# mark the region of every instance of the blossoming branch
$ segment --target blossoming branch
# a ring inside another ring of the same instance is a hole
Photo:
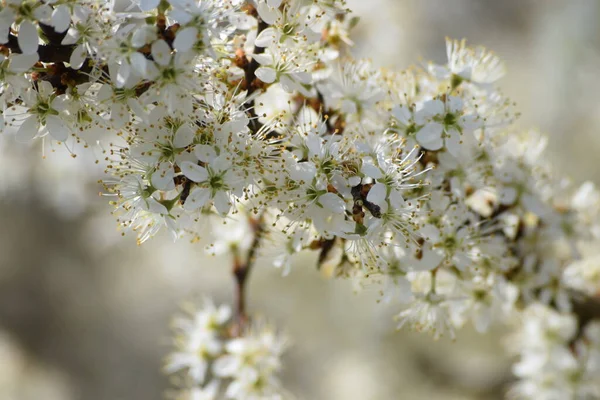
[[[490,51],[447,38],[447,64],[423,64],[404,71],[382,69],[351,56],[351,31],[358,21],[340,0],[42,0],[1,0],[0,5],[0,130],[21,142],[38,139],[67,147],[72,154],[95,157],[106,166],[105,195],[110,196],[119,225],[143,243],[163,228],[175,238],[208,239],[210,252],[230,254],[237,297],[232,307],[209,302],[175,321],[175,350],[166,363],[167,372],[180,374],[179,399],[277,399],[290,397],[277,378],[287,340],[268,323],[248,316],[246,308],[246,283],[254,266],[271,264],[288,274],[298,252],[318,252],[318,267],[360,285],[379,285],[383,301],[395,299],[407,304],[396,316],[398,326],[431,333],[435,339],[471,322],[482,333],[495,323],[517,324],[513,351],[520,356],[513,373],[520,379],[508,394],[520,398],[600,398],[600,261],[584,249],[599,238],[600,194],[590,182],[577,187],[553,170],[544,157],[546,138],[535,131],[521,131],[513,124],[518,114],[495,85],[504,73],[504,63]]]

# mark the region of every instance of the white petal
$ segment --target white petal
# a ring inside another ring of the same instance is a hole
[[[177,31],[176,37],[173,43],[174,48],[179,52],[186,52],[190,50],[194,45],[198,39],[198,32],[197,28],[193,27],[187,27]]]
[[[0,23],[0,44],[4,44],[8,42],[8,40],[10,29],[10,25],[6,23]]]
[[[45,99],[49,99],[50,95],[54,93],[54,89],[51,83],[47,81],[43,81],[39,82],[38,80],[38,92],[41,97]]]
[[[131,111],[131,113],[140,118],[147,124],[148,124],[148,117],[147,113],[140,103],[138,99],[134,98],[128,98],[127,100],[127,104],[129,107]]]
[[[261,32],[256,38],[255,41],[255,45],[259,47],[266,47],[270,45],[272,43],[278,40],[278,33],[276,29],[272,27],[269,27]]]
[[[233,27],[234,27],[238,30],[243,30],[248,31],[252,29],[256,24],[256,19],[249,15],[244,13],[237,12],[229,15],[229,21]]]
[[[340,107],[343,112],[349,114],[354,114],[358,113],[358,109],[356,104],[354,101],[347,99],[343,99]]]
[[[151,182],[153,186],[157,189],[162,190],[170,190],[174,189],[174,180],[173,182],[174,173],[172,165],[168,162],[163,162],[158,165],[156,170],[151,177]]]
[[[60,141],[64,141],[68,138],[69,134],[69,130],[65,124],[60,117],[54,115],[50,115],[46,117],[46,127],[49,133],[55,140]]]
[[[65,32],[69,27],[71,19],[68,6],[63,4],[55,8],[53,12],[51,17],[52,25],[55,31],[59,33]]]
[[[223,132],[228,133],[235,133],[242,132],[247,126],[249,122],[248,118],[245,114],[239,118],[237,117],[234,119],[223,124],[222,127]]]
[[[113,103],[111,109],[110,116],[110,120],[112,125],[115,129],[119,129],[123,127],[129,120],[129,112],[125,104],[119,103]]]
[[[62,112],[66,110],[68,105],[67,100],[68,102],[67,95],[65,94],[56,97],[51,101],[50,106],[53,109],[58,112]]]
[[[151,47],[151,53],[153,58],[155,62],[162,66],[166,66],[169,65],[171,58],[171,49],[167,43],[161,39],[154,42]]]
[[[180,126],[176,132],[174,137],[173,144],[176,148],[184,148],[192,143],[195,136],[195,132],[192,129],[188,124],[183,124],[185,125]]]
[[[10,63],[8,68],[11,72],[18,73],[22,73],[27,71],[37,62],[39,58],[37,53],[32,54],[12,54],[10,58]]]
[[[443,259],[443,256],[437,252],[432,250],[429,246],[424,246],[422,249],[422,257],[415,266],[416,270],[424,271],[428,271],[433,269],[437,267]]]
[[[215,159],[217,157],[215,149],[211,146],[207,145],[197,145],[194,150],[194,153],[198,159],[206,163],[208,163]]]
[[[161,0],[140,0],[139,2],[139,6],[142,11],[149,11],[155,8],[159,5],[160,1]]]
[[[257,10],[261,19],[270,25],[273,25],[279,16],[277,9],[271,7],[265,3],[259,3],[258,6]]]
[[[361,182],[361,178],[357,176],[353,176],[348,179],[348,184],[352,187],[354,187],[360,184]]]
[[[185,210],[192,211],[204,206],[210,198],[210,189],[206,188],[196,188],[192,190],[192,191],[186,200],[185,199],[184,208]]]
[[[385,185],[381,183],[376,183],[369,191],[367,197],[367,201],[368,201],[377,205],[380,206],[384,203],[387,195],[387,189]]]
[[[125,84],[129,77],[131,73],[131,68],[128,62],[122,62],[119,66],[117,72],[115,82],[117,88],[122,88]]]
[[[363,163],[362,167],[361,168],[361,172],[367,176],[374,179],[378,179],[383,177],[383,174],[381,170],[376,166],[370,163]]]
[[[427,124],[418,131],[416,137],[417,140],[420,145],[429,150],[438,150],[443,147],[444,142],[441,137],[443,129],[442,125],[438,123],[433,122]]]
[[[81,35],[79,31],[74,27],[71,26],[67,31],[66,35],[61,42],[62,45],[73,45],[77,43]]]
[[[264,54],[253,54],[252,57],[255,60],[261,65],[269,65],[273,63],[274,63],[273,57],[272,55],[263,53]]]
[[[455,252],[454,256],[452,258],[454,265],[455,266],[461,271],[465,271],[467,267],[472,266],[473,262],[466,252],[460,250]]]
[[[333,193],[327,193],[320,196],[318,200],[324,207],[334,212],[340,214],[345,212],[346,206],[344,200],[337,195]]]
[[[34,138],[37,134],[39,129],[38,120],[36,115],[32,115],[26,118],[17,131],[16,134],[18,141],[23,142],[29,141]]]
[[[145,199],[143,205],[146,211],[157,214],[168,214],[168,211],[164,205],[160,203],[154,198],[153,197],[149,197]]]
[[[269,67],[261,67],[256,70],[255,75],[262,81],[266,83],[274,83],[277,77],[277,73],[273,68]]]
[[[405,106],[397,106],[393,108],[391,113],[394,118],[402,124],[407,126],[410,122],[411,114],[409,109]]]
[[[448,96],[447,104],[448,106],[449,112],[454,113],[458,112],[458,111],[462,110],[463,106],[463,100],[458,97],[452,96]]]
[[[508,186],[501,189],[499,195],[500,195],[499,199],[501,203],[501,204],[508,205],[513,204],[517,197],[517,190],[512,187]]]
[[[310,84],[312,81],[312,76],[309,72],[299,71],[301,72],[296,72],[290,73],[290,75],[293,79],[295,81],[300,82],[297,84]]]
[[[439,229],[435,226],[431,224],[424,224],[419,231],[422,236],[427,242],[436,243],[440,242],[441,241],[441,237]]]
[[[288,169],[288,173],[291,179],[298,182],[302,181],[306,183],[311,182],[314,177],[315,177],[316,173],[316,168],[314,164],[310,162],[304,162],[302,163],[293,163]]]
[[[311,134],[306,137],[305,142],[307,147],[309,151],[309,157],[319,156],[321,153],[323,139],[317,135]]]
[[[87,50],[84,44],[79,44],[73,51],[70,57],[69,63],[70,63],[72,69],[80,69],[83,64],[84,63],[87,56]]]
[[[36,20],[50,25],[53,10],[51,6],[48,4],[42,4],[35,8],[33,12],[33,15]]]
[[[213,170],[217,172],[221,172],[229,170],[231,167],[231,162],[225,154],[221,154],[221,155],[213,159],[210,166]]]
[[[21,50],[23,54],[33,54],[37,52],[39,39],[38,37],[37,28],[29,21],[26,20],[21,23],[19,30],[18,37],[18,43]]]
[[[139,28],[135,30],[131,38],[131,46],[137,49],[138,48],[142,47],[156,38],[156,28],[147,25]]]
[[[423,106],[423,110],[427,115],[431,116],[443,114],[445,113],[444,103],[437,99],[436,100],[432,100],[425,102]]]
[[[214,200],[213,198],[214,205],[218,212],[222,215],[226,215],[229,211],[231,208],[232,204],[230,199],[224,191],[218,191],[215,195]]]
[[[454,128],[450,128],[447,133],[448,135],[445,140],[445,144],[447,149],[450,154],[456,157],[460,155],[462,140],[462,135]]]
[[[96,97],[97,101],[102,102],[104,102],[111,98],[112,98],[113,92],[111,85],[107,84],[103,84],[98,91]]]
[[[183,162],[180,166],[182,173],[188,178],[195,182],[202,182],[208,180],[208,174],[205,168],[191,162]]]
[[[142,77],[146,79],[150,79],[149,69],[152,64],[142,53],[138,52],[134,52],[129,56],[130,63],[133,69]]]
[[[292,79],[289,75],[285,74],[280,76],[279,82],[286,93],[291,93],[295,91],[300,91],[302,88],[300,84]]]
[[[429,122],[433,116],[439,115],[444,113],[444,104],[439,100],[431,100],[424,103],[422,107],[416,112],[415,117],[415,122],[418,124],[423,124]]]

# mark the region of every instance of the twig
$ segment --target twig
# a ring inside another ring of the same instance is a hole
[[[252,268],[256,255],[264,228],[264,217],[262,213],[255,219],[250,217],[250,222],[254,236],[253,241],[249,249],[245,262],[241,258],[239,252],[234,250],[233,274],[236,282],[236,300],[235,304],[236,316],[236,322],[233,328],[233,335],[237,336],[243,331],[249,319],[246,310],[246,287],[247,279]]]
[[[244,81],[247,92],[246,96],[249,97],[258,87],[259,82],[257,82],[256,71],[260,65],[253,56],[257,54],[261,54],[265,52],[265,47],[260,47],[255,45],[252,54],[250,61],[243,66],[244,70]],[[258,116],[254,108],[254,100],[252,97],[247,103],[247,109],[250,115],[250,128],[254,133],[258,132],[261,126],[258,120]],[[252,7],[248,12],[253,15],[255,15],[258,21],[257,36],[264,30],[268,28],[270,25],[262,20],[255,9],[248,3],[248,7]]]

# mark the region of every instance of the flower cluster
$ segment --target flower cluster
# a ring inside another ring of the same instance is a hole
[[[512,387],[509,395],[514,398],[563,399],[591,399],[600,397],[600,382],[597,378],[600,371],[600,324],[596,322],[588,324],[583,331],[578,331],[577,321],[573,315],[556,312],[540,304],[533,304],[524,311],[520,330],[510,343],[520,358],[513,368],[515,375],[522,379]]]
[[[578,188],[554,172],[543,156],[546,138],[535,132],[520,132],[513,123],[519,115],[495,85],[505,71],[501,59],[485,49],[468,47],[465,41],[447,40],[448,62],[396,71],[377,68],[369,61],[351,58],[349,32],[356,23],[341,0],[137,0],[120,4],[94,0],[5,1],[0,6],[0,128],[22,141],[43,137],[79,153],[78,145],[101,150],[106,167],[105,194],[111,195],[120,227],[136,232],[140,244],[164,227],[175,237],[204,238],[209,227],[227,220],[236,233],[218,238],[212,251],[233,251],[236,262],[248,251],[244,266],[235,272],[241,288],[248,266],[258,258],[290,272],[292,256],[304,250],[317,251],[319,267],[331,270],[335,276],[350,277],[360,285],[379,283],[384,301],[399,300],[406,307],[396,315],[398,326],[427,331],[438,337],[471,322],[480,332],[517,314],[530,305],[539,303],[567,313],[581,295],[598,296],[598,263],[581,261],[582,250],[600,237],[600,194],[590,182]],[[204,383],[209,361],[219,357],[212,373],[236,381],[227,390],[232,397],[258,381],[270,388],[262,369],[243,368],[247,348],[261,347],[247,337],[228,342],[225,359],[219,328],[211,335],[203,327],[198,344],[189,338],[185,346],[201,346],[207,358],[181,358],[171,368],[187,367],[198,385]],[[265,361],[267,371],[276,367]]]
[[[184,389],[177,393],[177,398],[194,400],[201,399],[206,400],[219,398],[246,399],[282,399],[284,394],[276,375],[281,368],[280,358],[287,345],[286,338],[275,332],[269,325],[255,321],[239,335],[232,335],[236,323],[232,317],[231,309],[224,305],[217,307],[209,301],[205,301],[202,309],[190,311],[189,316],[177,318],[174,323],[175,336],[175,349],[167,361],[165,368],[166,373],[181,372]]]

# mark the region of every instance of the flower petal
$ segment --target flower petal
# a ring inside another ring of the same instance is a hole
[[[266,83],[272,83],[276,81],[277,75],[276,70],[270,67],[261,67],[256,70],[255,75],[262,81]]]
[[[18,43],[21,50],[23,54],[33,54],[37,52],[39,40],[37,29],[30,21],[25,20],[21,24],[19,29],[18,38]]]
[[[194,150],[194,155],[201,161],[208,163],[215,159],[217,157],[215,149],[211,146],[207,145],[197,145]]]
[[[208,173],[204,167],[198,165],[188,161],[181,163],[180,167],[183,174],[188,178],[195,182],[202,182],[208,180]]]
[[[175,39],[173,43],[174,48],[179,52],[186,52],[190,50],[195,44],[198,39],[198,31],[196,27],[187,27],[178,31]]]
[[[232,204],[230,199],[226,192],[222,191],[217,191],[214,197],[213,201],[214,205],[217,210],[221,215],[224,215],[229,214],[228,213],[231,208]]]
[[[367,197],[367,201],[375,204],[381,206],[385,201],[387,193],[387,189],[385,185],[381,183],[376,183],[369,191]]]
[[[345,201],[337,195],[333,193],[325,193],[319,197],[319,202],[326,208],[338,214],[341,214],[345,212],[346,206]]]
[[[160,0],[140,0],[139,2],[139,6],[142,11],[149,11],[159,6]]]
[[[12,54],[10,58],[10,63],[8,68],[11,72],[18,73],[22,73],[27,71],[37,62],[39,58],[37,53],[32,54]]]
[[[68,6],[66,4],[62,4],[55,8],[53,12],[51,17],[52,25],[55,31],[59,33],[65,32],[69,27],[71,21],[71,17],[70,15]]]
[[[157,189],[162,190],[170,190],[174,189],[174,180],[173,182],[174,172],[171,163],[167,162],[161,162],[158,166],[156,170],[152,173],[151,180],[152,185]]]
[[[153,58],[155,62],[162,66],[166,66],[170,64],[171,58],[171,48],[164,40],[160,39],[152,43],[151,49],[151,53]]]
[[[37,115],[31,115],[25,119],[17,131],[16,134],[17,139],[21,142],[25,142],[31,140],[37,135],[39,128]]]
[[[195,136],[195,132],[192,129],[188,124],[184,124],[178,128],[176,132],[174,137],[173,144],[176,148],[184,148],[188,146],[192,143]]]
[[[184,209],[188,211],[192,211],[204,206],[210,198],[210,189],[206,188],[194,188],[186,200],[184,204]]]
[[[444,143],[442,137],[443,126],[441,124],[434,122],[427,124],[418,131],[416,137],[417,140],[420,145],[429,150],[438,150],[442,148]]]
[[[269,27],[261,32],[256,38],[255,41],[255,45],[259,47],[266,47],[277,40],[278,38],[277,30],[273,27]]]
[[[78,69],[83,65],[87,56],[87,50],[84,44],[80,44],[75,48],[71,54],[69,62],[72,68],[77,70]]]
[[[455,157],[459,157],[462,145],[462,135],[454,128],[450,128],[447,133],[447,136],[445,140],[445,144],[447,149],[449,153]]]
[[[69,129],[61,118],[57,116],[53,115],[48,115],[46,118],[46,128],[51,136],[58,141],[64,141],[68,138],[69,134]]]

